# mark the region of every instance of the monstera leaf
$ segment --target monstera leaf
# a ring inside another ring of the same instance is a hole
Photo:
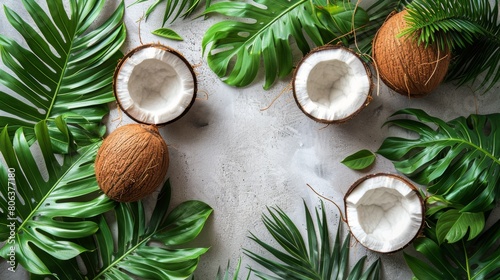
[[[500,146],[497,142],[500,136],[500,114],[482,115],[472,115],[467,118],[462,117],[446,122],[417,109],[405,109],[397,112],[393,116],[401,116],[401,118],[389,120],[388,124],[400,127],[407,131],[417,133],[418,139],[410,139],[395,137],[386,138],[377,153],[392,161],[397,170],[407,175],[416,182],[427,186],[430,193],[444,197],[449,202],[463,206],[460,212],[483,212],[492,209],[500,195],[499,183],[500,175]],[[411,119],[407,117],[414,117],[417,119]]]
[[[159,196],[151,217],[147,222],[145,211],[141,202],[127,203],[121,203],[114,209],[112,217],[101,215],[98,220],[99,230],[92,238],[80,239],[85,247],[93,247],[97,249],[83,253],[80,257],[80,267],[75,258],[67,264],[53,261],[51,269],[58,278],[65,279],[185,279],[193,273],[197,266],[200,256],[206,252],[209,248],[181,248],[184,244],[191,241],[198,236],[213,209],[203,202],[197,201],[185,201],[167,213],[170,204],[171,190],[170,182],[167,180]],[[112,234],[112,227],[117,231],[117,237]],[[45,279],[39,276],[34,279]],[[85,269],[81,271],[82,264]]]
[[[0,52],[3,64],[11,71],[0,70],[0,84],[9,90],[0,89],[0,127],[8,126],[11,138],[19,127],[23,127],[25,135],[29,143],[34,143],[34,134],[33,125],[44,119],[48,125],[55,152],[68,153],[75,145],[82,146],[99,141],[106,130],[100,121],[109,111],[107,103],[114,100],[112,89],[112,79],[115,66],[122,55],[119,50],[126,36],[123,20],[124,6],[121,2],[115,12],[102,24],[92,30],[88,28],[98,20],[106,0],[71,0],[67,9],[61,0],[46,0],[48,15],[35,0],[21,0],[23,5],[35,24],[28,23],[8,7],[4,8],[7,19],[26,41],[28,48],[23,47],[19,43],[0,34]]]
[[[345,32],[358,28],[368,23],[368,16],[361,7],[357,7],[348,1],[339,1],[336,5],[326,6],[326,1],[296,0],[257,0],[249,3],[242,1],[220,2],[212,4],[205,10],[204,15],[215,13],[238,19],[225,20],[214,24],[206,32],[202,41],[203,52],[207,55],[207,61],[210,68],[229,85],[242,87],[250,84],[257,76],[262,60],[265,70],[265,90],[273,84],[277,77],[281,78],[291,73],[294,61],[291,38],[304,55],[312,48],[306,36],[310,39],[315,46],[339,42],[346,36]]]
[[[35,140],[39,148],[32,151],[22,127],[17,130],[12,142],[8,134],[8,129],[4,128],[0,135],[0,151],[7,165],[0,165],[0,189],[8,191],[0,197],[0,234],[1,240],[6,242],[0,250],[0,257],[10,260],[9,255],[15,255],[15,260],[12,264],[13,269],[18,264],[22,265],[25,269],[35,274],[47,274],[51,273],[40,254],[43,253],[59,260],[68,260],[89,249],[78,244],[75,240],[94,234],[99,228],[98,224],[87,219],[108,211],[114,207],[114,203],[101,193],[96,181],[93,163],[100,143],[95,143],[80,149],[76,154],[58,158],[54,156],[46,121],[40,121],[34,128]],[[40,158],[44,159],[41,163],[36,161]],[[46,174],[39,171],[46,170]]]
[[[421,280],[432,279],[499,279],[500,277],[500,245],[500,220],[473,240],[467,241],[463,239],[459,242],[452,244],[445,243],[439,246],[434,231],[435,225],[431,225],[426,232],[427,237],[414,240],[414,246],[419,253],[418,258],[411,255],[405,254],[405,259],[416,278]],[[428,261],[423,261],[423,256]]]
[[[500,131],[498,127],[500,123],[500,114],[482,115],[472,115],[467,118],[461,117],[447,122],[416,109],[404,109],[393,114],[402,118],[390,120],[386,123],[416,134],[417,138],[410,138],[390,137],[386,138],[377,152],[393,162],[395,168],[419,184],[426,185],[429,193],[427,215],[437,217],[437,222],[439,242],[458,242],[469,232],[469,239],[474,237],[481,232],[485,224],[483,212],[489,211],[494,207],[500,196],[499,182],[500,176],[500,146],[497,142],[500,136]]]
[[[354,279],[358,280],[379,279],[380,275],[380,260],[376,261],[364,271],[365,255],[349,270],[349,257],[350,235],[346,236],[342,244],[340,240],[340,225],[337,231],[333,246],[330,242],[331,233],[329,229],[324,205],[322,205],[321,216],[316,208],[315,223],[306,205],[304,204],[306,223],[305,221],[306,235],[304,236],[294,222],[280,208],[269,208],[269,215],[263,215],[263,221],[267,229],[276,242],[281,248],[275,247],[252,234],[250,238],[264,248],[273,257],[267,257],[248,250],[245,251],[249,257],[268,270],[269,272],[258,271],[252,268],[252,272],[262,279],[276,279],[291,280],[314,279],[318,280],[335,279]]]

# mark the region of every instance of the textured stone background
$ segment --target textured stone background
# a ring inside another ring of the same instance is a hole
[[[179,50],[196,68],[199,86],[199,98],[186,116],[178,121],[160,130],[170,147],[170,168],[168,173],[173,187],[172,206],[187,200],[201,200],[213,207],[214,211],[205,228],[194,245],[212,247],[202,258],[195,274],[197,279],[214,279],[219,266],[225,268],[229,260],[234,265],[241,256],[245,273],[247,265],[257,266],[243,255],[243,248],[263,252],[247,236],[251,232],[273,244],[261,220],[262,213],[267,213],[266,206],[279,206],[304,230],[303,201],[311,208],[320,205],[320,200],[305,184],[310,184],[318,191],[342,206],[342,197],[351,184],[365,174],[379,172],[395,172],[391,163],[380,157],[373,168],[364,172],[352,171],[340,163],[344,157],[363,148],[376,150],[386,136],[401,133],[382,125],[392,113],[401,108],[413,107],[424,109],[430,114],[446,120],[475,113],[483,114],[497,112],[500,104],[498,96],[499,86],[494,87],[488,94],[477,94],[467,87],[457,88],[453,85],[445,84],[423,99],[409,99],[390,91],[382,83],[372,103],[347,124],[326,126],[315,122],[303,115],[294,102],[291,91],[287,90],[268,110],[260,110],[271,104],[272,100],[288,87],[291,77],[279,81],[268,91],[262,90],[263,76],[247,88],[234,88],[226,85],[209,69],[201,52],[201,41],[205,31],[222,17],[201,18],[180,21],[168,26],[176,30],[185,40],[181,42],[170,41],[151,35],[151,31],[160,27],[163,14],[163,5],[141,26],[142,43],[159,42]],[[402,252],[389,255],[381,255],[367,251],[359,244],[353,242],[351,250],[352,263],[367,254],[369,263],[380,257],[382,261],[384,279],[411,279],[411,274],[402,257]],[[139,45],[138,21],[147,9],[148,3],[127,7],[125,18],[128,31],[128,40],[121,50],[125,52]],[[112,112],[107,121],[110,132],[120,125],[132,122],[123,114],[119,114],[115,104],[110,104]],[[0,33],[15,38],[19,37],[10,26],[2,12],[0,16]],[[331,203],[326,203],[327,212],[330,218],[332,233],[339,223],[338,211]],[[20,272],[13,275],[2,268],[0,279],[26,279],[26,275]],[[25,15],[18,0],[1,0],[0,4],[4,4]],[[106,9],[111,13],[119,1],[109,0]],[[406,252],[414,252],[410,245]],[[127,6],[135,1],[126,0]]]

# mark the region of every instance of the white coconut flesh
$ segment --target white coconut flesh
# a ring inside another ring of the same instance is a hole
[[[314,119],[325,122],[332,122],[344,120],[350,117],[366,104],[368,96],[371,94],[371,79],[369,71],[357,55],[344,48],[337,47],[331,48],[323,49],[310,53],[300,64],[296,72],[294,82],[294,92],[297,103],[305,113]]]
[[[391,175],[389,176],[382,175],[367,178],[357,185],[351,190],[345,198],[346,212],[347,221],[352,234],[362,245],[371,250],[384,253],[394,252],[403,248],[411,242],[418,234],[423,223],[424,217],[423,202],[418,192],[406,181],[396,176]]]
[[[174,121],[185,113],[191,106],[196,94],[196,80],[191,67],[180,55],[167,49],[153,46],[141,48],[135,51],[123,60],[115,76],[115,95],[120,106],[131,118],[141,123],[154,124],[165,124]]]

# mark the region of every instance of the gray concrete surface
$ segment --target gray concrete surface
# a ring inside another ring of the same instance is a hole
[[[160,130],[170,147],[170,168],[168,173],[173,187],[173,206],[185,200],[201,200],[212,206],[214,211],[205,228],[194,245],[210,246],[210,250],[201,259],[196,273],[197,279],[214,279],[219,266],[225,267],[229,260],[234,265],[241,256],[244,268],[248,265],[259,267],[243,254],[243,248],[263,252],[248,237],[250,232],[272,242],[261,221],[261,216],[269,205],[280,207],[305,229],[302,204],[304,200],[311,208],[320,205],[320,199],[305,184],[310,184],[319,192],[342,206],[343,195],[352,183],[365,174],[379,172],[395,172],[391,163],[379,156],[374,167],[364,172],[352,171],[340,163],[344,157],[362,148],[376,150],[386,136],[401,133],[382,125],[392,113],[401,108],[412,107],[425,109],[429,113],[446,120],[475,113],[483,114],[499,112],[498,85],[486,94],[474,93],[470,88],[444,84],[427,97],[420,99],[409,99],[389,90],[381,83],[372,103],[347,124],[326,126],[315,122],[304,115],[295,104],[291,91],[286,90],[269,109],[263,110],[288,86],[291,76],[280,81],[267,91],[262,89],[263,79],[261,75],[253,85],[243,88],[234,88],[226,85],[210,70],[201,54],[201,40],[206,29],[221,18],[217,17],[176,22],[169,26],[177,31],[185,40],[181,42],[170,41],[151,35],[149,32],[161,26],[162,7],[141,25],[141,34],[138,33],[138,21],[147,9],[147,4],[140,4],[127,8],[125,18],[129,37],[122,49],[126,52],[142,43],[159,42],[179,50],[196,68],[199,85],[199,98],[186,116],[178,121]],[[361,245],[353,242],[351,248],[351,257],[353,262],[366,254],[370,263],[379,257],[382,261],[383,279],[411,279],[411,274],[402,257],[402,252],[386,255],[382,255],[365,250]],[[110,131],[123,124],[133,122],[123,114],[119,114],[115,104],[110,104],[112,111],[107,123]],[[1,12],[0,17],[0,33],[10,37],[19,38]],[[339,223],[339,213],[333,204],[325,203],[333,230]],[[26,275],[20,272],[13,275],[2,268],[0,279],[26,279]],[[2,0],[1,4],[8,5],[23,14],[19,0]],[[108,10],[112,11],[118,1],[108,1]],[[404,250],[409,253],[414,253],[411,246]],[[135,1],[126,0],[127,6]]]

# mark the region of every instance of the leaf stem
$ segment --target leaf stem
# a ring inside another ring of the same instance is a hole
[[[467,279],[472,279],[471,276],[470,272],[469,259],[467,253],[467,249],[465,245],[465,242],[462,238],[462,243],[464,251],[466,264],[465,264],[467,276]]]
[[[68,69],[68,66],[70,58],[71,57],[70,52],[73,46],[75,40],[70,40],[70,44],[66,52],[66,58],[62,67],[61,68],[61,74],[57,83],[57,87],[54,91],[54,95],[52,99],[51,98],[51,103],[49,107],[47,109],[45,120],[47,120],[51,117],[52,109],[54,108],[57,97],[60,93],[60,91],[66,70]],[[73,37],[77,36],[76,35],[76,31],[75,29],[75,34],[73,34]]]

